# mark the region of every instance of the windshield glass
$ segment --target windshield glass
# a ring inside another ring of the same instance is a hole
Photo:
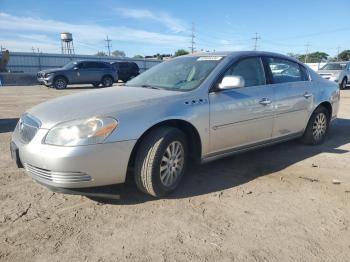
[[[163,89],[185,91],[197,88],[202,82],[222,59],[222,57],[216,56],[210,56],[204,57],[183,57],[174,59],[155,66],[130,81],[125,85],[130,86],[134,86],[158,88]]]
[[[77,62],[73,61],[74,62],[70,62],[62,67],[65,69],[70,69],[76,66],[77,64]]]
[[[321,70],[344,70],[346,67],[346,63],[329,63],[327,64],[320,69]]]

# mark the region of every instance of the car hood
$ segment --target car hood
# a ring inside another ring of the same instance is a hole
[[[117,86],[105,89],[101,89],[92,91],[88,91],[72,95],[65,96],[42,103],[34,107],[27,112],[37,118],[41,121],[41,128],[48,129],[59,123],[77,119],[87,118],[95,116],[109,116],[118,118],[118,114],[136,107],[142,107],[146,108],[157,103],[157,101],[161,101],[170,97],[179,96],[183,95],[185,92],[150,89],[138,87]]]
[[[320,74],[327,74],[338,75],[343,71],[341,70],[318,70],[317,73]]]
[[[61,71],[62,71],[66,70],[62,68],[51,68],[53,69],[49,69],[41,70],[40,73],[49,73]]]

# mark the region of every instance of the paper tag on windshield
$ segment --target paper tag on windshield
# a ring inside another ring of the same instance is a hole
[[[217,61],[222,59],[222,57],[220,56],[202,56],[204,57],[200,57],[196,60],[199,61]]]

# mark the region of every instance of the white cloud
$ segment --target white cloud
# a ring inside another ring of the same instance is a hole
[[[136,19],[147,19],[162,23],[163,24],[172,31],[177,33],[182,32],[187,32],[188,30],[185,22],[172,16],[167,13],[163,12],[152,12],[146,9],[142,9],[122,8],[117,8],[117,13],[125,17]]]
[[[12,39],[3,39],[2,43],[7,44],[7,49],[13,46],[20,47],[22,43],[16,43],[13,40],[20,38],[26,38],[31,45],[37,45],[41,43],[44,49],[45,45],[51,49],[56,42],[56,50],[59,49],[59,32],[68,31],[73,34],[74,41],[77,45],[95,47],[96,51],[104,47],[103,40],[107,35],[114,41],[121,41],[174,47],[175,48],[187,44],[188,37],[174,34],[165,34],[156,32],[141,30],[123,26],[104,26],[96,24],[76,24],[68,23],[56,20],[47,20],[35,17],[28,17],[16,16],[0,12],[0,29],[8,35],[12,35]],[[23,42],[23,47],[28,45]]]

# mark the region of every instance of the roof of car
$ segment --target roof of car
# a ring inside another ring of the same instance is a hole
[[[292,57],[277,53],[262,51],[219,51],[215,52],[200,52],[192,54],[187,55],[190,56],[228,56],[232,57],[239,56],[250,56],[254,55],[261,56],[270,56],[283,58],[295,61],[296,62],[300,63],[301,62]]]
[[[328,62],[328,64],[343,64],[350,63],[350,61],[337,61],[333,62]]]
[[[103,63],[107,63],[107,62],[99,60],[77,60],[73,62],[79,62],[77,63],[82,62],[92,62]]]

